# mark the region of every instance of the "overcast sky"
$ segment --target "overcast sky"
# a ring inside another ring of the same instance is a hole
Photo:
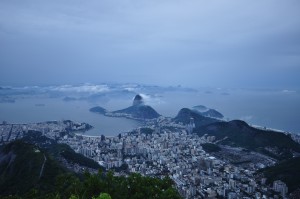
[[[179,85],[194,87],[210,86],[215,87],[239,87],[258,88],[262,87],[295,88],[300,88],[300,0],[94,0],[53,0],[49,1],[33,0],[0,0],[0,85],[32,85],[116,82],[130,82],[161,85]]]

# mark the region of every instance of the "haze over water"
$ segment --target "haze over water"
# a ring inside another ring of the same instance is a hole
[[[116,118],[106,117],[102,115],[89,112],[90,107],[91,109],[91,104],[83,101],[75,102],[65,102],[60,99],[24,99],[26,100],[21,100],[15,103],[7,104],[0,104],[0,121],[7,121],[13,123],[30,123],[50,121],[59,120],[70,120],[80,122],[84,122],[88,123],[94,127],[94,128],[86,132],[87,135],[101,135],[101,134],[109,136],[128,131],[139,126],[139,124],[137,121],[131,120],[124,118]],[[41,103],[45,106],[35,106]]]
[[[118,85],[120,86],[94,85],[83,85],[81,86],[64,86],[44,89],[44,88],[16,89],[16,91],[1,91],[1,96],[11,97],[11,99],[15,99],[15,103],[0,103],[0,121],[7,121],[13,123],[41,122],[46,121],[68,119],[80,122],[86,122],[96,127],[85,133],[89,135],[116,135],[122,132],[129,131],[142,125],[138,122],[131,119],[106,117],[102,115],[90,112],[89,109],[95,106],[100,106],[105,108],[110,111],[118,110],[130,106],[135,95],[141,93],[146,103],[156,109],[161,115],[174,118],[181,108],[191,108],[197,105],[203,105],[217,110],[223,114],[225,120],[241,119],[251,124],[296,133],[300,133],[300,96],[298,91],[284,90],[257,90],[235,89],[210,88],[186,89],[179,87],[168,88],[164,87],[142,86]],[[73,96],[74,100],[62,100],[67,96]],[[10,95],[6,93],[11,92]]]
[[[120,92],[107,94],[109,88],[105,85],[86,87],[51,86],[51,94],[47,94],[48,90],[34,91],[32,96],[23,98],[21,89],[14,104],[8,104],[11,96],[6,94],[0,96],[0,119],[12,122],[31,122],[62,119],[70,119],[89,122],[96,128],[88,133],[95,134],[102,133],[108,135],[137,126],[135,122],[123,119],[107,118],[87,112],[90,107],[100,105],[112,111],[130,106],[132,98],[138,93],[146,94],[148,104],[153,106],[162,115],[175,117],[180,108],[202,105],[217,109],[228,119],[243,119],[249,123],[294,132],[300,132],[300,107],[299,103],[300,75],[300,0],[250,0],[246,1],[234,0],[218,1],[196,0],[185,1],[179,0],[155,0],[73,1],[63,0],[41,1],[4,1],[0,2],[0,87],[11,86],[16,87],[58,85],[68,84],[73,85],[89,82],[96,84],[104,83],[111,84],[136,83],[146,85],[158,85],[163,87],[176,86],[171,89],[157,90],[156,86],[132,91],[130,85],[124,85]],[[76,101],[61,102],[64,97],[72,97],[75,92]],[[188,92],[176,85],[197,89]],[[73,92],[58,96],[56,92]],[[255,88],[253,89],[227,89],[223,88]],[[45,104],[45,106],[35,106],[35,104]]]

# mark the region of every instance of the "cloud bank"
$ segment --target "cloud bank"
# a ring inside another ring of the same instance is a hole
[[[248,0],[244,1],[236,0],[217,1],[193,0],[188,1],[178,0],[150,0],[140,1],[136,0],[96,1],[67,0],[39,1],[28,0],[20,1],[2,0],[0,4],[0,85],[11,85],[70,84],[86,82],[100,83],[105,82],[134,82],[165,85],[179,85],[197,87],[201,86],[244,87],[275,87],[290,88],[299,87],[300,63],[300,2],[296,0]]]

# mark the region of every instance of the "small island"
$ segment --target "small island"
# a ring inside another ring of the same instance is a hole
[[[91,108],[90,111],[93,112],[102,114],[106,116],[113,117],[123,117],[131,119],[140,120],[148,120],[155,119],[159,117],[161,115],[150,106],[145,104],[142,96],[138,94],[138,95],[135,96],[132,106],[128,107],[127,108],[111,112],[109,112],[104,108],[99,106]]]

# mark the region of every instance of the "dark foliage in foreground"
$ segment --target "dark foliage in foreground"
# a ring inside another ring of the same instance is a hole
[[[149,177],[144,177],[139,174],[132,174],[128,177],[115,177],[111,171],[104,175],[100,170],[98,174],[85,173],[83,180],[82,180],[71,174],[64,174],[57,177],[56,180],[55,186],[52,192],[45,193],[37,189],[32,189],[25,194],[19,195],[0,197],[4,199],[20,198],[21,199],[36,199],[43,198],[68,199],[72,197],[80,199],[90,199],[98,196],[102,193],[107,193],[114,199],[147,199],[145,198],[154,199],[179,199],[181,198],[177,191],[173,187],[173,182],[168,178],[161,179]]]
[[[11,143],[4,146],[0,152],[0,194],[3,195],[19,194],[21,195],[27,192],[31,189],[34,188],[38,189],[42,192],[47,192],[50,188],[50,190],[54,189],[55,177],[68,171],[59,165],[51,156],[40,149],[33,145],[29,144],[20,141],[16,141]]]
[[[124,199],[129,198],[142,199],[146,198],[161,199],[173,199],[180,198],[179,194],[173,187],[173,181],[169,178],[162,179],[149,177],[144,177],[139,174],[132,174],[127,177],[115,177],[111,171],[103,174],[101,168],[97,174],[91,174],[87,172],[83,175],[76,175],[62,166],[53,156],[56,150],[61,153],[68,150],[54,149],[51,156],[45,149],[38,148],[38,146],[20,141],[16,141],[1,147],[0,152],[0,198],[10,199],[14,198],[33,199],[45,198],[66,199],[72,198],[85,199],[92,199],[92,197],[97,197],[102,193],[108,193],[114,199]]]

